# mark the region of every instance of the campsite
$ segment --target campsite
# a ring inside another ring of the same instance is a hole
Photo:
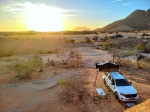
[[[116,100],[115,95],[104,85],[103,80],[103,72],[99,71],[98,74],[95,65],[96,62],[107,61],[112,61],[113,59],[110,53],[106,50],[97,49],[95,45],[101,43],[101,41],[99,42],[92,41],[93,43],[89,43],[85,42],[87,36],[92,40],[95,34],[89,35],[74,35],[70,36],[64,35],[61,42],[65,41],[63,44],[59,44],[61,47],[63,52],[60,56],[59,53],[42,54],[26,55],[20,55],[4,57],[1,58],[1,72],[0,78],[1,82],[0,91],[0,104],[2,112],[17,111],[33,112],[50,111],[63,111],[61,112],[71,111],[75,112],[82,111],[98,111],[102,112],[107,111],[111,111],[113,112],[126,110],[126,106]],[[124,65],[120,67],[121,73],[130,81],[131,81],[133,86],[137,89],[140,96],[136,103],[139,104],[148,99],[150,95],[149,76],[149,70],[146,65],[142,62],[140,62],[144,68],[137,68],[136,63],[131,63],[132,59],[125,63],[123,61]],[[39,67],[33,72],[31,72],[31,78],[24,77],[20,78],[25,74],[22,74],[19,78],[17,72],[12,68],[16,62],[25,62],[29,59],[36,57],[34,56],[41,57],[43,64],[43,71],[39,73]],[[96,88],[102,88],[105,93],[111,94],[111,98],[105,99],[106,98],[101,98],[99,103],[93,101],[93,95],[96,91]],[[73,59],[78,61],[80,63],[69,63],[65,64],[61,59],[67,59],[68,54],[64,54],[64,51],[67,52],[70,50],[75,53],[71,56],[78,57]],[[73,43],[68,43],[68,39],[73,39],[76,41]],[[41,42],[41,41],[45,42],[45,39],[35,39]],[[10,41],[16,41],[21,42],[20,39],[15,39]],[[33,39],[28,39],[28,42],[33,41]],[[99,37],[103,36],[105,34],[99,34]],[[23,38],[22,42],[27,40]],[[49,38],[55,37],[50,35]],[[53,40],[57,42],[57,38]],[[9,42],[7,39],[5,43]],[[69,94],[65,92],[70,91]],[[95,78],[97,74],[97,80]],[[20,51],[16,53],[21,53]],[[53,64],[51,63],[53,59]],[[56,106],[59,105],[59,107]]]

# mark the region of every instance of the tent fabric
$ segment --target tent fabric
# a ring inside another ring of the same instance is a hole
[[[97,69],[100,71],[113,71],[111,70],[115,71],[118,71],[119,69],[119,65],[115,63],[111,62],[97,62],[96,64],[95,62],[96,68]]]

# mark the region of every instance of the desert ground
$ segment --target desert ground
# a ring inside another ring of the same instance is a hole
[[[106,50],[96,49],[95,44],[100,44],[96,42],[94,44],[88,43],[83,42],[86,36],[87,37],[91,38],[95,35],[76,35],[62,36],[63,39],[70,38],[75,40],[75,43],[64,44],[60,44],[61,39],[56,39],[58,37],[52,36],[58,41],[54,41],[50,44],[45,40],[46,44],[43,48],[39,48],[43,44],[42,43],[41,39],[46,36],[38,36],[38,41],[41,41],[41,44],[34,43],[34,45],[32,43],[34,40],[31,41],[27,40],[23,47],[20,47],[23,43],[21,38],[19,45],[11,45],[6,47],[11,51],[15,50],[14,54],[16,55],[4,56],[0,58],[0,112],[71,112],[69,111],[76,112],[122,112],[126,110],[126,108],[124,104],[116,100],[114,94],[107,89],[103,83],[102,72],[98,72],[95,68],[95,63],[101,61],[112,61],[112,56]],[[146,100],[150,98],[150,78],[149,74],[150,72],[148,68],[143,68],[139,69],[132,66],[122,66],[120,69],[124,76],[132,82],[133,86],[137,89],[140,96],[136,104],[139,104]],[[63,97],[66,95],[62,92],[64,91],[59,82],[62,79],[70,76],[70,75],[74,75],[78,76],[83,75],[85,80],[88,81],[88,85],[86,87],[87,90],[85,94],[83,94],[82,98],[74,97],[73,96],[71,100],[67,100]],[[29,58],[38,55],[43,61],[43,72],[36,72],[32,73],[32,77],[30,79],[20,80],[16,78],[16,72],[11,69],[14,63],[19,60],[24,61]],[[57,55],[57,49],[62,48],[69,48],[70,44],[73,50],[79,53],[82,58],[82,66],[78,67],[67,67],[63,65],[59,65],[55,66],[47,65],[47,59],[54,60],[54,62],[61,61]],[[106,99],[104,98],[100,99],[100,103],[95,103],[93,100],[93,92],[96,92],[96,88],[103,88],[104,91],[111,94],[111,99]],[[126,34],[125,32],[124,37],[132,36],[136,34]],[[1,50],[5,51],[4,50],[6,43],[3,43]],[[140,38],[141,33],[137,33],[137,37]],[[8,40],[8,45],[14,40]],[[100,34],[99,37],[105,36],[104,34]],[[40,46],[38,48],[34,49],[34,46]],[[33,54],[29,54],[34,51],[38,51]],[[97,79],[95,84],[96,73],[97,75]],[[56,48],[53,53],[53,47]],[[49,49],[46,49],[48,45]],[[14,47],[15,49],[10,49]],[[4,54],[6,55],[10,53]],[[47,52],[52,51],[49,53]],[[13,36],[10,37],[13,38]],[[30,36],[27,37],[30,38]],[[20,49],[16,50],[18,48]]]

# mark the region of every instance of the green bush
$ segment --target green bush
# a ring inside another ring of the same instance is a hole
[[[116,45],[112,42],[104,42],[102,45],[102,47],[106,50],[107,50],[114,47]]]
[[[14,71],[18,74],[17,77],[19,77],[20,80],[29,79],[31,78],[31,74],[36,70],[40,68],[40,71],[42,71],[43,63],[41,59],[37,57],[33,57],[35,58],[30,59],[27,61],[20,61],[16,62],[16,63],[13,68]]]
[[[73,39],[70,40],[71,43],[75,43],[75,40]]]
[[[12,56],[13,55],[13,51],[3,51],[1,52],[0,53],[0,57],[5,57]]]
[[[75,40],[74,39],[70,39],[65,41],[68,43],[75,43]]]
[[[38,50],[37,53],[40,54],[49,54],[58,53],[59,51],[59,49],[55,49],[51,50]]]
[[[144,48],[145,47],[141,44],[137,44],[135,47],[135,48],[138,52],[143,50]]]

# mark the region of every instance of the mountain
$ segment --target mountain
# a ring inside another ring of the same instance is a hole
[[[128,16],[124,19],[116,21],[108,25],[103,28],[99,28],[94,30],[97,31],[107,31],[122,30],[146,30],[150,29],[150,9],[146,10],[148,11],[142,10],[136,10],[133,12]]]
[[[76,27],[76,28],[72,30],[74,31],[91,31],[89,28],[85,27]]]

